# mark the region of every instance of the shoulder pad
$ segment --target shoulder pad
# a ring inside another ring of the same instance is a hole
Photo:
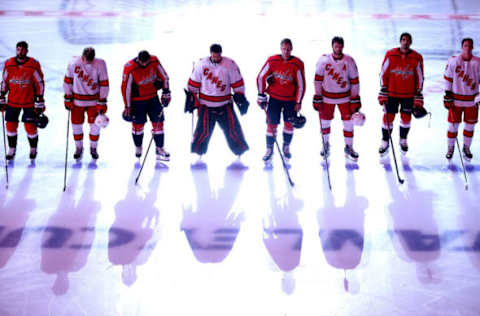
[[[159,64],[159,61],[157,57],[153,55],[151,55],[150,58],[150,62],[153,63],[158,62]]]
[[[268,61],[277,61],[282,59],[281,55],[272,55],[274,56],[270,56],[267,60]]]

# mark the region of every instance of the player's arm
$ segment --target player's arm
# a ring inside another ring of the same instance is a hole
[[[388,99],[388,84],[389,76],[390,58],[388,53],[387,53],[382,64],[381,70],[380,73],[380,91],[378,97],[379,104],[383,106],[383,105],[387,103]]]
[[[424,79],[423,60],[422,56],[418,53],[418,60],[415,73],[416,77],[415,76],[416,86],[416,93],[414,97],[414,106],[419,107],[423,107],[424,102],[423,101],[423,94],[422,94]]]
[[[0,88],[0,111],[2,111],[3,112],[6,108],[7,103],[6,96],[9,90],[8,83],[8,71],[6,65],[6,61],[4,64],[2,75],[2,80]]]
[[[241,114],[243,115],[247,113],[248,109],[249,103],[245,96],[245,88],[244,81],[238,66],[232,60],[232,66],[229,72],[229,78],[231,83],[231,87],[234,93],[233,97],[234,101],[237,105]]]
[[[74,78],[72,68],[74,67],[70,64],[68,64],[64,79],[63,87],[64,93],[64,104],[66,109],[69,110],[73,107],[73,88]]]
[[[454,74],[453,70],[454,66],[454,62],[453,64],[454,59],[452,57],[448,60],[447,65],[444,74],[445,84],[444,105],[445,109],[450,109],[453,105],[453,98],[452,94],[453,86],[453,78]]]
[[[37,61],[35,65],[33,75],[34,83],[35,95],[34,106],[34,110],[36,114],[39,114],[45,111],[44,90],[44,76],[39,62]]]
[[[316,111],[320,111],[322,108],[323,104],[322,87],[324,79],[324,64],[321,58],[317,63],[315,72],[314,81],[314,91],[315,89],[313,100],[313,106]]]
[[[360,92],[359,76],[358,69],[355,62],[352,57],[349,67],[348,72],[348,73],[351,92],[351,96],[350,103],[352,111],[355,112],[359,111],[361,107]]]
[[[104,60],[102,60],[101,64],[100,62],[99,76],[98,80],[99,84],[99,98],[97,102],[97,109],[101,114],[107,112],[107,99],[109,91],[109,84],[107,68],[106,64]]]
[[[295,112],[299,112],[301,108],[301,104],[305,93],[306,83],[305,78],[304,65],[302,61],[296,71],[296,99]]]
[[[272,74],[271,66],[269,62],[269,60],[267,60],[261,69],[258,75],[257,76],[257,87],[258,93],[257,102],[259,106],[263,109],[265,109],[267,105],[268,101],[267,97],[265,93],[267,86],[267,78],[269,78]]]

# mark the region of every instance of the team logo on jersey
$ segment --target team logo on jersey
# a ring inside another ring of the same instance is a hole
[[[218,80],[220,79],[216,76],[214,76],[212,72],[210,72],[209,68],[205,68],[203,72],[203,75],[206,76],[206,80],[212,81],[210,82],[215,85],[216,85],[217,89],[220,89],[221,91],[225,91],[226,87],[226,84],[223,84],[222,80]]]
[[[460,79],[468,86],[470,86],[471,90],[475,91],[476,84],[474,80],[467,74],[464,71],[460,65],[457,65],[455,72]]]
[[[334,71],[334,69],[330,63],[327,63],[325,67],[326,72],[327,70],[327,75],[331,77],[331,79],[337,83],[342,89],[346,87],[347,85],[347,83],[346,78],[342,77],[339,73]],[[343,71],[346,71],[346,67],[344,63],[343,67]]]
[[[398,69],[400,68],[392,69],[391,72],[392,73],[401,77],[403,81],[404,80],[408,80],[408,78],[413,76],[414,74],[413,70],[409,69],[411,65],[407,65],[404,69]]]
[[[293,75],[292,75],[290,70],[288,68],[286,71],[282,72],[275,72],[273,73],[273,77],[282,85],[286,85],[293,81]]]
[[[75,66],[74,71],[78,78],[87,84],[87,86],[91,87],[92,90],[96,90],[97,88],[97,82],[94,82],[90,77],[88,73],[83,71],[80,66]]]

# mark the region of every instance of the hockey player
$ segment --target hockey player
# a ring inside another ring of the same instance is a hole
[[[448,148],[446,158],[451,159],[454,152],[454,146],[458,131],[458,127],[462,120],[462,112],[463,114],[464,128],[463,133],[464,137],[463,154],[466,160],[470,161],[473,157],[470,148],[474,132],[474,127],[478,120],[478,113],[479,103],[475,103],[475,97],[479,94],[480,74],[480,58],[476,56],[472,55],[473,45],[473,39],[469,38],[464,38],[461,43],[462,47],[462,51],[460,55],[450,57],[447,64],[444,77],[445,79],[445,88],[444,105],[448,112],[448,119],[449,125],[447,135]]]
[[[389,146],[389,132],[393,127],[393,121],[400,108],[400,147],[403,154],[406,154],[408,150],[407,137],[410,127],[412,112],[414,107],[423,107],[423,97],[422,92],[424,79],[423,60],[422,56],[418,53],[410,48],[412,41],[412,36],[408,33],[402,33],[400,37],[400,47],[389,50],[386,54],[383,62],[380,74],[380,79],[381,89],[378,98],[380,105],[384,107],[384,110],[381,145],[379,149],[379,153],[382,157],[388,152]]]
[[[95,122],[97,116],[107,113],[107,98],[109,91],[109,86],[108,75],[105,61],[95,57],[95,50],[91,47],[86,47],[83,51],[82,56],[75,56],[68,64],[63,86],[65,95],[65,108],[71,112],[71,117],[73,137],[75,141],[76,149],[74,155],[74,159],[81,159],[83,152],[83,125],[86,112],[90,129],[89,133],[90,145],[90,152],[93,159],[98,159],[97,145],[100,135],[100,127]]]
[[[243,115],[247,113],[249,103],[245,97],[245,91],[244,82],[239,69],[235,62],[230,58],[222,56],[222,47],[218,44],[212,44],[210,47],[210,56],[201,59],[195,63],[193,71],[188,81],[187,104],[186,111],[191,112],[198,107],[198,118],[191,146],[191,152],[200,155],[204,155],[207,151],[209,141],[216,123],[218,122],[225,135],[229,147],[234,154],[240,156],[249,148],[242,131],[240,123],[233,109],[231,90],[234,92],[233,98],[238,107],[241,114]],[[194,95],[193,99],[188,97]],[[198,99],[198,103],[193,101]]]
[[[290,121],[295,117],[300,110],[305,91],[305,83],[304,64],[300,59],[290,54],[293,48],[291,40],[287,38],[282,40],[280,44],[281,54],[270,56],[261,69],[257,77],[257,83],[258,95],[257,104],[264,110],[266,110],[267,120],[266,143],[267,150],[263,158],[264,162],[270,162],[272,158],[274,145],[281,114],[283,112],[284,127],[283,128],[283,143],[282,150],[285,158],[291,158],[290,145],[292,140],[294,129]],[[268,94],[269,98],[265,95]]]
[[[30,159],[35,159],[37,155],[38,135],[35,120],[45,111],[44,96],[44,83],[43,74],[39,62],[33,58],[27,56],[28,50],[28,45],[25,41],[17,42],[16,49],[16,56],[10,58],[5,61],[0,92],[0,110],[6,112],[6,125],[9,149],[6,155],[7,160],[13,160],[15,156],[17,143],[17,132],[20,114],[23,110],[22,118],[30,146]],[[8,102],[6,97],[8,93]]]
[[[334,116],[334,110],[336,104],[340,112],[343,123],[343,131],[345,142],[345,146],[344,151],[347,158],[353,161],[357,161],[359,156],[353,148],[354,125],[352,119],[352,115],[360,110],[361,106],[359,91],[359,76],[356,64],[353,58],[343,53],[344,41],[342,37],[334,37],[331,42],[333,52],[320,57],[317,63],[314,80],[315,92],[313,100],[313,106],[315,110],[319,112],[319,118],[321,121],[321,131],[325,145],[321,152],[321,156],[328,157],[330,152],[330,144],[329,140],[331,121]]]
[[[122,85],[121,89],[125,106],[123,117],[128,121],[132,121],[132,134],[134,143],[136,147],[136,157],[141,157],[144,131],[144,126],[147,120],[147,114],[152,124],[152,132],[156,147],[156,152],[157,160],[169,161],[171,155],[164,148],[164,108],[169,105],[171,98],[169,86],[169,79],[167,74],[157,57],[149,54],[146,50],[141,50],[137,57],[127,62],[124,68]],[[161,103],[156,91],[162,88]]]

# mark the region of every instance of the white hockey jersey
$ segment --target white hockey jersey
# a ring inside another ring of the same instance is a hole
[[[82,57],[74,57],[68,65],[64,80],[63,88],[66,97],[73,97],[73,101],[76,106],[95,106],[98,104],[106,104],[109,88],[108,75],[105,61],[103,59],[95,58],[92,63],[88,63],[82,60]]]
[[[466,107],[471,107],[475,105],[475,97],[479,94],[480,74],[480,58],[472,55],[472,59],[468,61],[463,60],[462,55],[458,56],[453,56],[449,58],[445,71],[444,77],[445,81],[445,91],[452,91],[452,94],[455,106]]]
[[[194,68],[188,83],[188,88],[191,92],[199,94],[199,103],[211,107],[217,107],[225,105],[231,101],[231,89],[236,93],[245,94],[244,82],[239,69],[235,62],[231,59],[223,56],[222,59],[219,63],[215,63],[210,60],[210,57],[200,59],[194,66]]]
[[[349,102],[352,97],[359,97],[359,77],[356,64],[353,58],[348,55],[343,55],[342,59],[334,59],[332,54],[325,54],[320,57],[317,63],[316,67],[314,83],[315,89],[315,95],[322,95],[325,103],[334,104],[340,104]]]

